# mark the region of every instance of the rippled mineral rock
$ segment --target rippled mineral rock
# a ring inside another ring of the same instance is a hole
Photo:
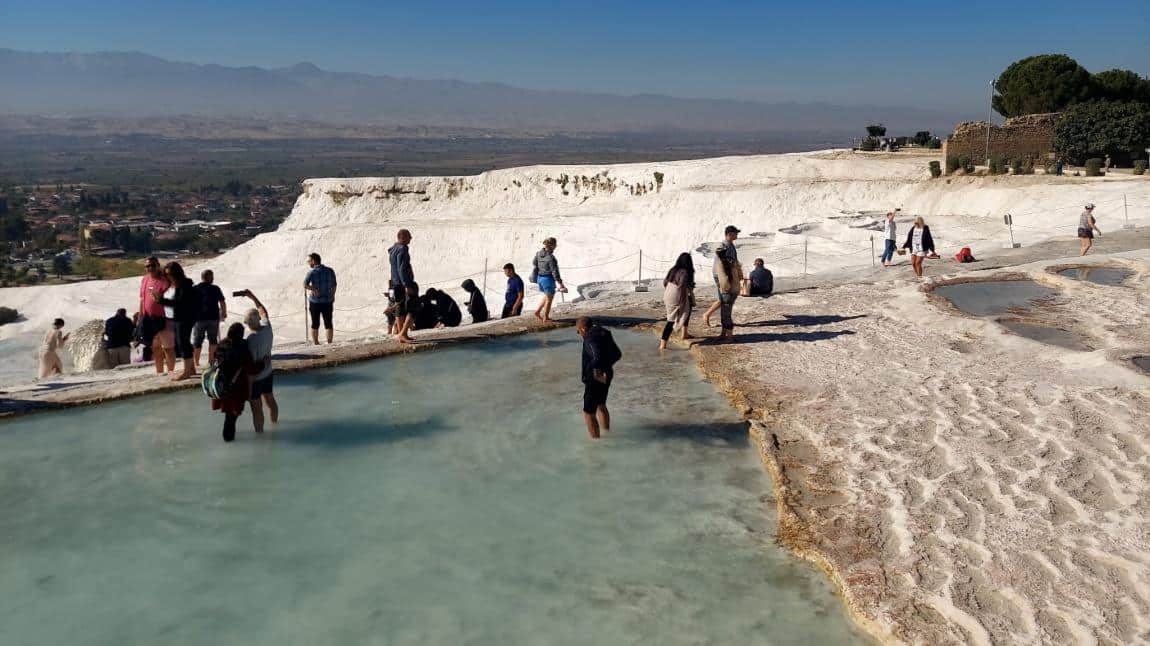
[[[102,336],[104,329],[104,322],[99,320],[92,320],[85,323],[71,333],[67,346],[73,357],[74,371],[79,372],[84,372],[92,370],[101,370],[110,368],[105,351],[102,346]]]

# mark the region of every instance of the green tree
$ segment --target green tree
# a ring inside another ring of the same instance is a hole
[[[881,137],[885,136],[887,130],[885,126],[880,123],[868,125],[866,129],[869,137]]]
[[[1120,157],[1138,153],[1150,145],[1150,104],[1131,102],[1109,102],[1101,101],[1072,106],[1063,112],[1055,127],[1054,148],[1076,163],[1091,157],[1104,157],[1108,155]]]
[[[1084,102],[1092,98],[1096,91],[1090,73],[1073,59],[1063,54],[1034,56],[1022,59],[1008,66],[997,79],[992,104],[993,109],[1004,117],[1013,117],[1021,115],[1062,111],[1069,106]]]
[[[1113,101],[1137,101],[1150,104],[1150,81],[1129,70],[1113,69],[1092,75],[1098,96]]]
[[[58,277],[67,274],[71,274],[71,268],[69,260],[66,255],[57,255],[53,257],[52,265],[53,271]]]
[[[912,141],[917,145],[924,146],[931,140],[932,136],[929,131],[919,131],[915,133]]]

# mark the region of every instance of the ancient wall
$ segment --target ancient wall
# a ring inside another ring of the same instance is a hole
[[[967,157],[975,164],[985,164],[988,157],[999,156],[1006,161],[1025,157],[1042,161],[1053,151],[1053,135],[1058,113],[1047,113],[1020,116],[1009,119],[1001,126],[990,126],[989,149],[988,155],[987,122],[963,122],[956,127],[954,133],[943,142],[944,159]]]

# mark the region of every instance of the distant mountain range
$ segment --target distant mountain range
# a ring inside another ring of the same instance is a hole
[[[279,69],[195,64],[171,61],[136,52],[66,53],[33,53],[0,48],[0,114],[66,117],[136,118],[186,116],[217,119],[233,118],[391,127],[475,128],[538,134],[646,132],[665,130],[723,133],[792,134],[827,139],[863,134],[865,125],[877,121],[902,134],[924,129],[948,133],[955,123],[970,116],[909,107],[843,106],[820,103],[769,103],[715,99],[690,99],[648,94],[629,96],[582,92],[529,90],[496,83],[412,79],[326,71],[306,62]]]

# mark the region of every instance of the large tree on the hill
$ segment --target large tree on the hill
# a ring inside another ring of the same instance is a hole
[[[1134,102],[1097,101],[1071,106],[1063,112],[1055,128],[1054,145],[1056,150],[1078,163],[1092,157],[1114,156],[1118,161],[1139,155],[1150,143],[1150,104]]]
[[[1145,79],[1133,71],[1118,69],[1111,69],[1093,75],[1093,81],[1096,87],[1096,91],[1100,98],[1116,101],[1137,101],[1150,104],[1150,79]]]
[[[1005,68],[995,84],[995,94],[992,99],[992,107],[1001,115],[1008,118],[1020,115],[1061,111],[1069,106],[1089,100],[1094,96],[1095,90],[1090,73],[1073,59],[1064,54],[1032,56],[1018,61]]]

